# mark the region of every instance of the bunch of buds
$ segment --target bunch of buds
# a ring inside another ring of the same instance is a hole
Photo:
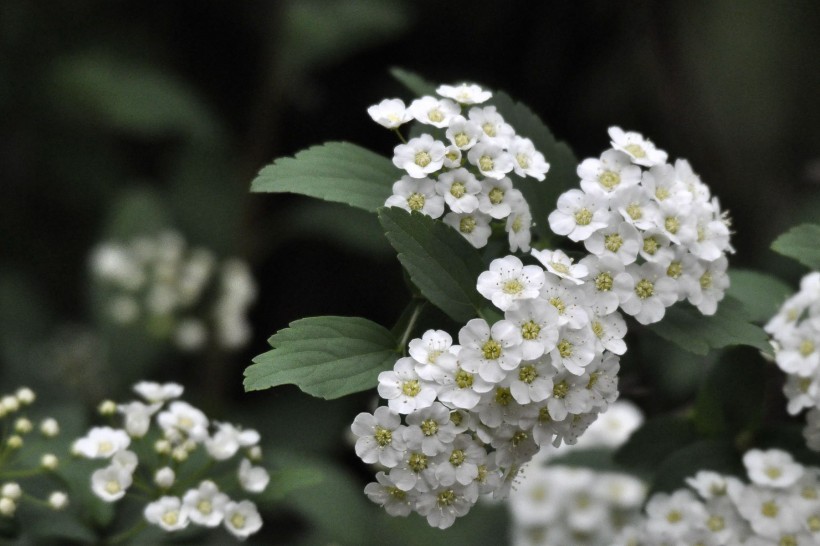
[[[393,193],[384,204],[422,213],[435,218],[441,217],[477,248],[485,246],[491,233],[491,221],[504,221],[511,251],[530,249],[532,219],[529,208],[520,191],[514,188],[509,174],[543,180],[550,167],[544,156],[536,150],[531,140],[518,135],[493,106],[478,106],[489,100],[492,94],[476,85],[461,84],[457,86],[442,85],[436,91],[439,97],[425,96],[414,100],[407,108],[401,99],[386,99],[368,109],[370,116],[379,124],[395,131],[403,143],[394,148],[393,165],[408,173],[393,185]],[[422,123],[428,132],[406,141],[399,131],[400,126],[412,120]]]
[[[212,252],[199,248],[189,249],[184,239],[177,232],[162,232],[155,237],[140,237],[126,244],[111,242],[102,244],[92,253],[91,266],[95,278],[102,286],[108,315],[118,324],[139,324],[152,335],[162,339],[170,339],[182,350],[193,351],[201,349],[209,343],[219,348],[234,349],[243,346],[250,337],[250,326],[245,316],[256,295],[256,287],[247,265],[238,259],[230,259],[219,265]]]
[[[144,400],[119,405],[111,401],[102,402],[99,412],[112,418],[118,414],[123,418],[120,427],[96,427],[74,442],[72,450],[75,455],[91,459],[105,459],[108,465],[95,471],[91,477],[91,488],[98,497],[108,502],[116,502],[133,493],[136,498],[149,500],[142,509],[147,522],[169,532],[183,529],[191,524],[212,528],[221,525],[233,536],[244,539],[261,529],[262,520],[252,500],[235,500],[228,494],[262,493],[268,485],[269,475],[265,468],[254,464],[261,459],[260,436],[254,429],[242,429],[229,423],[210,421],[202,411],[177,398],[183,393],[183,387],[173,383],[161,384],[140,381],[133,388]],[[229,475],[218,478],[208,476],[223,476],[223,471],[232,469]]]
[[[38,498],[24,490],[25,481],[51,475],[59,465],[59,458],[52,452],[43,448],[60,433],[59,423],[53,418],[47,417],[36,424],[26,416],[26,410],[35,401],[36,395],[30,388],[22,387],[12,394],[0,397],[0,421],[2,421],[2,436],[0,436],[0,516],[13,518],[20,503],[27,502],[57,510],[65,508],[68,503],[68,495],[62,491],[52,491],[45,500]],[[35,434],[41,437],[44,441],[29,442],[30,437]]]

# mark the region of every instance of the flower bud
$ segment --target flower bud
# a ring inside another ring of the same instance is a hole
[[[168,489],[174,484],[175,478],[175,473],[170,467],[164,467],[157,470],[155,474],[154,479],[155,483],[160,487],[164,489]]]
[[[22,494],[22,490],[19,484],[15,482],[9,482],[4,484],[0,490],[0,494],[4,497],[8,498],[12,500],[16,500],[20,498]]]
[[[21,436],[15,434],[10,436],[7,440],[7,446],[11,449],[20,449],[23,445],[23,440]]]
[[[54,454],[48,453],[41,456],[41,465],[44,469],[51,470],[55,470],[59,463],[58,459]]]
[[[7,516],[13,516],[16,510],[16,503],[11,499],[7,497],[2,497],[0,500],[0,515]]]
[[[16,391],[15,395],[20,405],[28,405],[34,402],[36,397],[34,392],[30,388],[22,387]]]
[[[51,438],[57,436],[59,433],[59,425],[55,418],[46,418],[41,422],[40,427],[40,432],[45,436]]]
[[[0,399],[0,403],[7,414],[15,412],[19,409],[20,404],[18,399],[14,396],[7,395]]]
[[[17,419],[14,427],[16,432],[23,434],[27,434],[32,430],[33,426],[31,421],[24,417],[20,417],[22,418]]]
[[[61,510],[65,508],[68,504],[68,497],[66,493],[61,491],[55,491],[50,494],[48,499],[48,503],[51,508],[55,510]]]
[[[98,407],[98,411],[101,415],[106,416],[114,415],[116,413],[117,409],[116,403],[110,400],[106,400],[101,402]]]

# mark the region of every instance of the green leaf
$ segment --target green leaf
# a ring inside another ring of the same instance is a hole
[[[402,84],[419,97],[427,95],[436,95],[436,85],[424,79],[417,74],[398,67],[390,68],[391,75]]]
[[[256,357],[253,364],[246,369],[244,384],[246,391],[260,390],[283,384],[296,384],[302,391],[315,396],[330,399],[369,389],[376,385],[378,373],[391,368],[398,356],[396,339],[387,329],[366,319],[354,317],[323,316],[302,319],[292,322],[289,327],[276,333],[269,341],[273,349]]]
[[[282,500],[289,495],[299,491],[322,483],[326,477],[321,467],[305,464],[302,454],[298,455],[287,451],[274,451],[266,450],[266,458],[274,463],[275,468],[270,474],[270,482],[259,501],[277,502]]]
[[[704,379],[696,399],[694,421],[697,428],[702,434],[720,437],[735,437],[742,432],[751,433],[758,427],[763,415],[763,405],[759,402],[765,398],[766,375],[765,362],[749,349],[738,349],[724,353],[719,361],[714,364]]]
[[[154,235],[169,228],[172,224],[170,211],[165,198],[162,194],[148,187],[141,187],[123,191],[111,205],[106,224],[105,233],[106,238],[125,242],[139,236]]]
[[[612,449],[606,448],[593,448],[589,449],[578,449],[570,450],[566,455],[558,456],[549,460],[549,466],[564,466],[590,468],[598,471],[607,472],[624,472],[624,467],[616,463],[613,459],[613,453]]]
[[[410,276],[412,281],[432,304],[438,307],[456,322],[463,323],[475,318],[484,301],[475,288],[477,277],[486,268],[478,252],[459,234],[449,226],[417,212],[410,213],[402,209],[393,207],[380,209],[379,218],[388,240],[398,253],[398,258]]]
[[[615,462],[628,468],[645,472],[652,472],[660,462],[679,449],[698,439],[695,428],[691,421],[682,417],[674,415],[662,415],[644,423],[638,430],[633,433],[625,444],[616,451],[613,458]]]
[[[576,173],[578,161],[574,154],[567,144],[557,140],[550,130],[532,110],[522,103],[514,101],[510,96],[503,92],[496,92],[490,102],[496,105],[498,111],[520,136],[530,138],[538,151],[543,154],[550,167],[545,180],[540,182],[530,177],[514,179],[514,186],[522,191],[530,207],[535,224],[534,231],[545,241],[550,241],[554,236],[549,227],[548,216],[556,207],[558,196],[569,189],[577,187],[580,181]]]
[[[699,470],[711,470],[722,474],[737,475],[743,474],[740,458],[730,440],[712,439],[710,440],[698,440],[672,453],[657,465],[649,492],[647,497],[656,492],[671,492],[684,486],[686,478],[693,477]]]
[[[757,321],[766,321],[774,315],[785,300],[794,291],[791,287],[776,277],[758,271],[738,269],[734,269],[729,272],[731,283],[727,293],[730,296],[741,302],[750,320]]]
[[[771,248],[775,251],[783,255],[794,259],[806,266],[814,270],[820,270],[820,225],[807,223],[794,227],[785,233],[781,235],[772,243]]]
[[[728,295],[718,306],[717,312],[711,316],[704,316],[693,306],[686,304],[678,304],[667,309],[663,319],[649,327],[656,334],[698,355],[706,355],[710,350],[735,345],[746,345],[754,347],[771,354],[771,347],[768,342],[768,337],[762,328],[749,322],[743,304]]]
[[[400,174],[391,161],[375,153],[350,143],[342,142],[330,142],[298,152],[294,158],[281,158],[261,170],[250,186],[252,192],[294,193],[345,204],[375,212],[392,193],[392,184],[398,179]]]

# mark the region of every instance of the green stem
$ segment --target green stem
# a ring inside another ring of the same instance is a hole
[[[393,130],[396,134],[402,143],[407,144],[407,141],[401,133],[398,128],[393,129]]]
[[[403,352],[414,329],[420,315],[427,302],[426,300],[422,300],[414,299],[414,308],[411,316],[403,332],[399,342],[398,351]]]
[[[14,479],[19,478],[25,478],[35,476],[44,473],[43,469],[38,467],[24,470],[11,471],[5,472],[0,472],[0,480]]]

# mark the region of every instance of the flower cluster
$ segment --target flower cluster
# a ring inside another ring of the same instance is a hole
[[[646,506],[646,517],[642,522],[624,531],[613,545],[648,544],[685,544],[771,546],[783,545],[800,546],[816,545],[820,539],[820,468],[806,467],[794,461],[788,453],[774,449],[763,451],[754,449],[747,452],[742,458],[751,484],[736,478],[709,471],[701,471],[686,481],[691,489],[680,489],[670,494],[660,493],[652,496]]]
[[[29,492],[25,494],[19,480],[23,478],[29,479],[37,476],[50,475],[56,470],[59,464],[59,458],[53,453],[42,450],[42,444],[31,450],[26,450],[26,438],[37,431],[42,438],[54,439],[60,432],[59,423],[54,418],[48,417],[40,420],[37,426],[25,414],[25,409],[35,401],[36,395],[30,388],[22,387],[14,393],[0,397],[0,422],[2,422],[2,436],[0,436],[0,517],[13,517],[19,505],[24,499],[57,510],[65,508],[68,503],[68,495],[62,491],[52,491],[46,499],[38,499]]]
[[[143,512],[147,522],[170,532],[182,529],[191,524],[212,528],[221,524],[234,536],[244,539],[261,529],[262,521],[254,503],[249,500],[232,500],[225,491],[236,489],[243,493],[261,493],[268,486],[269,474],[263,467],[254,465],[261,457],[258,432],[251,429],[241,429],[229,423],[211,422],[202,411],[177,398],[183,393],[183,387],[173,383],[162,384],[140,381],[133,388],[144,400],[118,405],[110,401],[102,402],[100,412],[107,415],[122,414],[122,428],[96,427],[74,442],[72,450],[75,455],[91,459],[105,459],[109,465],[95,471],[91,477],[91,488],[98,497],[108,502],[114,502],[123,498],[133,486],[149,494],[153,500],[146,505]],[[241,461],[233,474],[235,478],[222,483],[204,477],[205,473],[220,474],[218,464],[230,464],[236,454],[242,454]],[[155,452],[141,460],[137,453]]]
[[[490,221],[505,220],[511,251],[530,249],[532,216],[521,192],[514,187],[508,173],[543,180],[550,167],[530,139],[516,135],[515,131],[492,106],[478,106],[491,98],[491,93],[475,85],[462,84],[458,86],[441,85],[437,90],[439,97],[425,96],[415,100],[408,107],[399,99],[387,99],[367,109],[373,120],[387,128],[398,130],[401,125],[412,120],[428,126],[430,131],[395,147],[393,164],[408,173],[393,185],[393,193],[384,204],[422,213],[435,218],[443,217],[443,221],[457,230],[475,247],[485,246],[491,233]],[[450,210],[445,214],[445,204]]]
[[[787,299],[778,312],[765,326],[765,330],[772,336],[775,349],[775,359],[778,365],[787,375],[784,391],[789,401],[787,408],[790,414],[795,415],[806,408],[810,408],[807,417],[807,424],[804,434],[811,449],[820,451],[820,272],[811,272],[801,280],[799,292]]]
[[[91,263],[93,274],[102,284],[106,292],[107,311],[111,318],[121,324],[141,323],[154,336],[164,339],[170,338],[182,350],[196,350],[203,348],[211,336],[212,342],[219,347],[233,349],[242,346],[250,338],[250,326],[245,316],[256,295],[256,287],[247,265],[238,259],[230,259],[219,265],[212,252],[199,248],[189,249],[184,239],[177,232],[162,232],[155,237],[140,237],[126,244],[110,242],[102,244],[93,252]]]
[[[729,284],[726,253],[731,252],[729,220],[721,211],[717,200],[685,160],[677,160],[674,165],[665,162],[668,155],[639,134],[612,127],[609,131],[612,146],[599,157],[586,159],[577,168],[581,189],[571,189],[560,196],[555,210],[549,216],[550,227],[556,233],[582,243],[593,257],[587,259],[587,268],[605,272],[612,281],[611,292],[618,297],[620,308],[644,325],[661,320],[667,307],[686,299],[706,315],[713,315]]]
[[[495,261],[478,277],[477,289],[503,311],[505,318],[491,325],[479,317],[468,322],[459,332],[457,345],[445,331],[431,330],[409,343],[409,356],[399,359],[392,370],[379,374],[378,394],[388,403],[373,414],[359,413],[351,428],[358,437],[356,452],[367,463],[378,463],[386,469],[365,489],[369,497],[394,515],[405,515],[414,510],[426,517],[431,526],[446,528],[477,501],[479,493],[494,492],[496,496],[504,496],[521,467],[542,447],[574,444],[581,433],[617,398],[619,356],[626,348],[622,338],[626,330],[623,319],[614,310],[594,307],[579,288],[568,260],[560,251],[536,253],[546,266],[526,265],[512,255]]]
[[[646,493],[646,485],[640,480],[624,473],[595,471],[584,467],[569,467],[554,463],[554,458],[573,451],[599,448],[613,449],[621,445],[642,422],[642,414],[632,404],[617,401],[600,419],[593,423],[576,445],[564,445],[553,451],[543,450],[522,470],[520,484],[510,492],[509,505],[512,518],[512,544],[519,546],[544,546],[562,544],[572,544],[578,546],[609,546],[612,538],[623,528],[638,521]]]

